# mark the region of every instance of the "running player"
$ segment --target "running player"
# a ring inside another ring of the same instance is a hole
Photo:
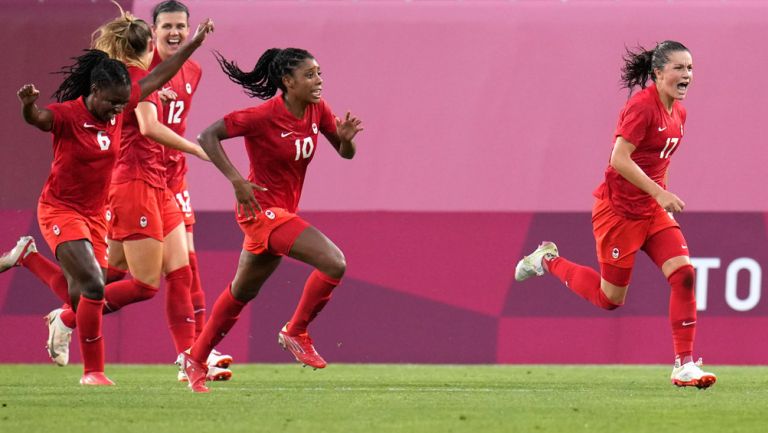
[[[671,157],[679,148],[684,132],[686,111],[681,104],[692,81],[693,70],[691,52],[680,42],[664,41],[651,50],[628,51],[623,69],[622,82],[631,91],[635,85],[644,89],[629,99],[621,113],[615,133],[615,141],[603,183],[593,192],[597,199],[593,209],[592,217],[600,274],[590,268],[573,263],[560,256],[553,242],[545,242],[516,265],[515,279],[520,281],[549,272],[561,280],[570,290],[599,307],[612,310],[624,305],[636,253],[642,249],[661,270],[671,286],[669,310],[675,356],[671,379],[674,385],[706,388],[716,383],[716,376],[701,369],[701,363],[692,361],[696,322],[696,307],[694,287],[695,272],[691,264],[687,243],[678,224],[671,215],[675,212],[682,212],[685,204],[678,196],[667,190],[667,176]],[[646,87],[649,77],[653,83]]]
[[[38,220],[42,234],[61,265],[60,269],[37,252],[31,237],[22,237],[16,247],[0,259],[0,273],[13,266],[24,265],[44,281],[53,282],[50,287],[62,301],[72,305],[69,318],[70,331],[77,323],[85,372],[79,382],[84,385],[115,385],[104,374],[104,343],[101,333],[101,322],[104,299],[104,272],[107,264],[105,237],[106,233],[105,208],[111,174],[120,146],[124,109],[130,110],[175,74],[190,55],[213,29],[210,19],[200,26],[192,41],[161,66],[140,80],[132,82],[124,65],[98,50],[90,50],[75,59],[76,63],[62,71],[66,78],[55,94],[58,102],[41,109],[35,104],[40,92],[30,83],[18,90],[24,120],[39,129],[53,134],[54,158],[50,174],[39,200]]]
[[[362,130],[361,121],[348,112],[343,120],[337,119],[321,96],[323,82],[317,60],[305,50],[293,48],[282,49],[272,48],[263,54],[251,72],[244,72],[217,53],[217,59],[230,79],[245,88],[247,95],[269,100],[258,106],[232,112],[203,131],[198,140],[219,170],[232,182],[237,202],[237,220],[245,236],[237,271],[233,281],[218,297],[208,322],[190,351],[181,353],[182,364],[194,392],[207,392],[205,360],[211,350],[235,324],[243,307],[254,298],[285,255],[309,264],[315,268],[306,282],[298,307],[289,322],[278,332],[278,339],[283,348],[289,350],[299,362],[317,368],[325,368],[326,362],[316,351],[307,330],[308,325],[329,301],[333,290],[340,282],[346,269],[345,259],[338,247],[319,231],[296,214],[307,166],[314,156],[320,131],[342,157],[350,160],[355,154],[354,136]],[[250,162],[250,174],[246,180],[230,162],[221,145],[221,140],[240,136],[244,137]],[[283,93],[278,97],[274,97],[279,89]]]

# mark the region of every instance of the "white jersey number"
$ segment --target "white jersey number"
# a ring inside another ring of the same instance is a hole
[[[176,194],[176,198],[179,205],[183,213],[188,214],[192,212],[189,193],[186,189],[184,191]]]
[[[104,151],[108,150],[111,144],[111,141],[109,137],[106,132],[107,131],[98,131],[97,136],[97,141],[101,150]]]
[[[668,138],[665,146],[662,150],[660,154],[660,158],[663,159],[667,159],[676,147],[680,139],[678,138]]]
[[[178,100],[180,101],[172,101],[169,105],[168,121],[166,122],[169,124],[181,124],[181,116],[183,112],[185,107],[184,105],[184,101]]]
[[[296,153],[295,161],[299,161],[301,158],[306,159],[310,158],[312,154],[314,149],[314,145],[312,137],[308,137],[302,140],[300,139],[295,139]]]

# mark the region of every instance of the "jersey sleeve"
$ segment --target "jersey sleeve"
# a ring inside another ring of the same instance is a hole
[[[325,100],[321,100],[320,114],[321,112],[319,130],[325,134],[330,133],[335,133],[337,129],[335,120],[335,116],[332,111],[330,106]]]
[[[259,116],[252,110],[246,109],[232,112],[226,115],[223,119],[226,129],[228,137],[233,137],[254,135],[254,132],[257,131],[259,124]]]
[[[125,109],[126,110],[132,110],[137,106],[140,101],[141,91],[141,87],[137,80],[131,84],[131,89],[129,101]]]
[[[637,147],[642,143],[646,135],[652,117],[649,108],[644,104],[630,103],[623,111],[615,133],[615,138],[620,136]]]
[[[68,127],[67,125],[71,122],[70,110],[61,103],[52,103],[45,108],[52,112],[53,118],[53,123],[51,131],[52,135],[61,136]]]

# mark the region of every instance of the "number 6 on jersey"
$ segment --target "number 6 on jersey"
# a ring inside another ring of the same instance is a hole
[[[299,161],[302,157],[306,159],[310,158],[314,149],[314,145],[312,137],[308,137],[302,140],[300,139],[295,139],[296,153],[295,161]]]

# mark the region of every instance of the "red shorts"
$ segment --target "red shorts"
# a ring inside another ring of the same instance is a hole
[[[169,233],[183,222],[183,216],[169,189],[153,187],[141,180],[134,180],[129,182],[112,185],[110,189],[108,219],[110,240],[123,241],[130,237],[147,237],[162,241]]]
[[[87,240],[92,244],[96,260],[102,268],[107,268],[107,245],[106,241],[107,227],[104,212],[92,216],[84,215],[71,209],[60,207],[56,207],[43,203],[38,203],[37,215],[40,229],[46,242],[55,255],[58,245],[66,242],[80,240]]]
[[[169,185],[170,190],[174,197],[177,204],[181,210],[185,226],[188,232],[192,232],[192,227],[196,221],[191,203],[186,176],[182,176],[180,182],[175,182]]]
[[[282,208],[273,207],[265,209],[254,218],[248,219],[238,219],[238,223],[245,236],[243,244],[243,249],[253,254],[258,255],[267,252],[276,255],[285,255],[289,252],[293,242],[309,225],[309,224],[297,215]],[[270,248],[269,240],[272,233],[279,227],[290,222],[288,233],[282,233],[281,246],[274,248]]]
[[[596,245],[598,260],[601,264],[606,264],[615,267],[628,269],[633,267],[636,253],[645,246],[646,242],[654,235],[666,229],[674,227],[679,228],[679,224],[665,211],[659,207],[657,211],[651,218],[643,219],[629,219],[616,214],[612,209],[608,200],[598,199],[595,203],[592,215],[593,229]],[[687,245],[681,243],[678,247],[670,249],[667,244],[669,258],[681,255],[688,255]]]

